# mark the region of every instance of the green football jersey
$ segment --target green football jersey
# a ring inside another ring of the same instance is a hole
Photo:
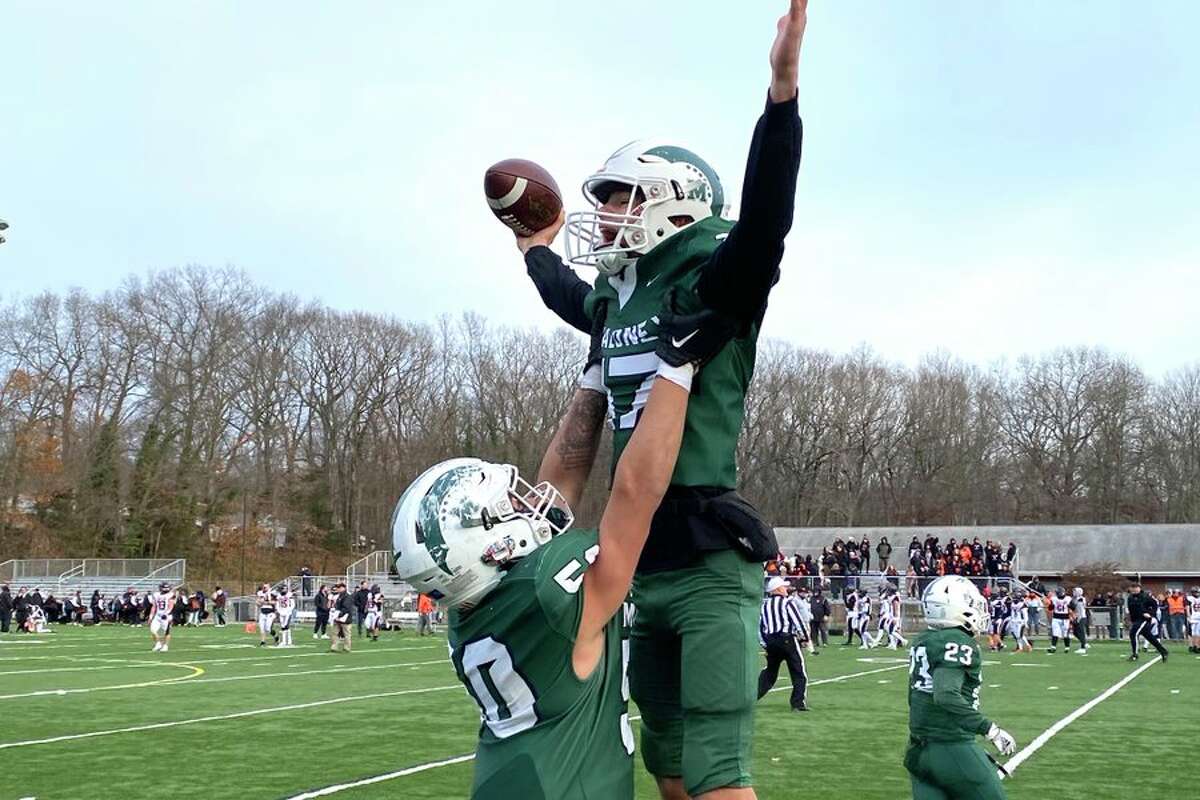
[[[574,800],[633,797],[633,736],[628,717],[627,638],[629,606],[606,627],[603,657],[588,680],[578,680],[572,666],[572,652],[583,608],[582,577],[599,550],[596,531],[568,531],[521,560],[470,613],[450,613],[449,644],[457,675],[482,710],[471,797],[480,800]]]
[[[937,742],[970,741],[978,734],[986,734],[991,724],[979,711],[982,658],[982,652],[974,638],[960,628],[925,631],[910,644],[909,686],[910,732],[915,739]]]
[[[701,274],[700,268],[726,237],[733,223],[713,216],[695,224],[671,237],[617,276],[599,276],[585,302],[586,313],[593,317],[600,302],[605,302],[606,313],[602,337],[603,376],[609,399],[609,422],[614,431],[613,470],[633,431],[648,398],[658,365],[655,349],[658,331],[657,317],[669,289],[676,288],[680,310],[686,314],[703,308],[695,289]],[[703,369],[689,402],[681,446],[671,483],[680,486],[712,486],[733,488],[736,484],[735,450],[744,416],[745,397],[754,371],[757,325],[744,337],[733,341]]]

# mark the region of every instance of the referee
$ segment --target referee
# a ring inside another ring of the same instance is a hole
[[[1145,638],[1158,652],[1163,662],[1167,661],[1168,651],[1162,646],[1153,630],[1153,625],[1158,607],[1157,602],[1153,596],[1143,591],[1139,584],[1133,584],[1130,588],[1130,593],[1127,600],[1127,606],[1130,622],[1130,640],[1132,653],[1128,660],[1137,660],[1139,656],[1138,649],[1138,636]]]
[[[782,577],[772,577],[767,584],[767,596],[764,600],[760,616],[760,639],[766,652],[767,664],[759,674],[758,683],[758,695],[760,699],[771,690],[777,680],[780,663],[787,662],[792,685],[790,704],[793,711],[807,711],[806,697],[807,676],[800,646],[801,639],[806,633],[795,603],[788,596],[788,584]]]

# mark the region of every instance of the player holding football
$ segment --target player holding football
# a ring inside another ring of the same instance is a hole
[[[987,630],[989,623],[988,603],[972,583],[961,576],[951,575],[936,579],[921,597],[928,630],[915,637],[910,650],[909,690],[910,734],[904,764],[910,775],[914,800],[998,800],[1006,797],[995,768],[975,742],[976,735],[985,735],[1003,756],[1015,752],[1015,739],[979,713],[982,651],[974,638]]]
[[[176,592],[172,590],[168,583],[162,582],[158,588],[158,592],[151,597],[151,605],[149,626],[154,642],[153,652],[167,652],[170,640],[170,632],[172,620],[172,611],[176,597]]]
[[[575,481],[590,468],[594,450],[576,445],[598,431],[606,408],[613,432],[614,459],[619,458],[640,420],[655,373],[655,347],[661,333],[655,317],[668,290],[679,291],[683,312],[709,308],[739,321],[738,338],[705,368],[699,390],[689,404],[678,461],[637,569],[633,594],[637,610],[631,640],[631,689],[642,715],[642,758],[664,798],[752,798],[750,767],[758,666],[757,621],[762,592],[761,562],[777,552],[773,531],[736,493],[736,446],[755,360],[756,343],[770,290],[778,278],[784,240],[792,224],[801,146],[797,93],[800,48],[806,22],[806,0],[792,0],[789,12],[779,20],[769,59],[772,73],[766,109],[755,129],[746,168],[738,223],[723,220],[724,190],[714,170],[696,154],[667,142],[634,142],[616,151],[582,189],[593,210],[561,217],[557,224],[516,241],[544,303],[569,324],[591,335],[601,363],[589,371],[571,403],[582,422],[548,450],[538,478],[557,485]],[[565,222],[569,260],[599,270],[594,286],[580,279],[548,248]]]
[[[727,345],[736,325],[708,313],[678,317],[660,311],[659,364],[640,424],[621,454],[599,531],[568,530],[573,520],[565,495],[549,482],[530,487],[513,467],[464,458],[443,462],[426,471],[400,496],[393,519],[393,551],[398,575],[449,609],[449,644],[457,675],[481,709],[481,724],[471,797],[475,800],[633,798],[633,736],[627,713],[627,630],[631,609],[620,615],[652,518],[667,488],[679,451],[694,369]],[[579,497],[580,483],[565,485],[567,497]],[[570,410],[562,428],[575,424]]]

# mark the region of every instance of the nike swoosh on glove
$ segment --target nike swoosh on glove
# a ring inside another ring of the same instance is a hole
[[[664,310],[658,314],[659,329],[656,353],[661,360],[674,367],[690,364],[698,368],[712,360],[738,332],[738,323],[709,309],[690,314],[680,314]],[[673,305],[673,296],[668,302],[669,306]]]

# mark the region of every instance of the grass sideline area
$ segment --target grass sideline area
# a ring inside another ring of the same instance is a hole
[[[293,649],[257,648],[255,637],[232,625],[225,628],[176,629],[169,653],[154,654],[146,627],[57,628],[53,635],[0,637],[0,797],[48,800],[124,798],[291,798],[308,791],[400,771],[409,773],[326,795],[351,800],[386,797],[425,800],[465,797],[470,778],[470,760],[478,724],[478,712],[452,674],[444,638],[385,632],[378,643],[356,640],[353,654],[330,654],[303,629]],[[774,692],[758,706],[754,774],[762,798],[893,800],[909,796],[908,778],[900,762],[906,739],[907,653],[880,649],[868,652],[833,645],[809,661],[811,713],[796,714],[787,709],[786,670]],[[1100,800],[1127,796],[1129,753],[1145,753],[1135,781],[1140,796],[1184,797],[1196,792],[1193,733],[1200,714],[1200,658],[1175,645],[1168,663],[1154,665],[1050,739],[1005,782],[1011,799]],[[982,710],[1017,736],[1019,748],[1150,660],[1128,664],[1126,644],[1096,644],[1088,656],[1047,654],[1043,646],[1031,654],[986,654]],[[637,798],[658,796],[638,761]]]

